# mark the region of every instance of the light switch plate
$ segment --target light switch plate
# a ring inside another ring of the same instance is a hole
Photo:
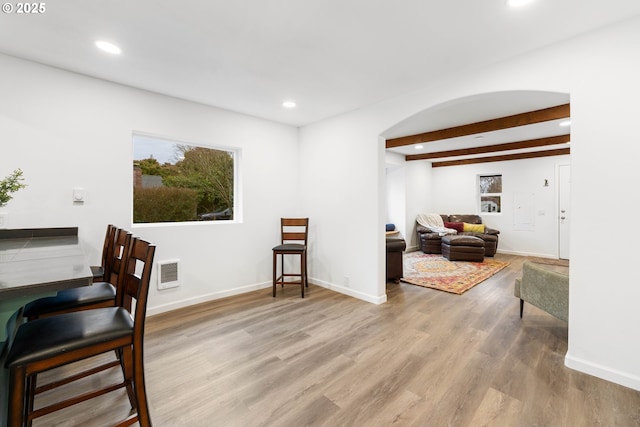
[[[85,200],[85,191],[83,188],[77,187],[73,189],[73,202],[76,203],[83,203]]]

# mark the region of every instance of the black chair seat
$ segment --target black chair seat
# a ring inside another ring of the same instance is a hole
[[[51,358],[61,354],[84,348],[123,337],[132,336],[134,323],[131,315],[125,308],[119,307],[103,308],[62,314],[26,322],[19,327],[12,345],[6,358],[5,367],[9,368]]]
[[[24,310],[24,316],[28,318],[35,314],[39,316],[67,310],[76,309],[101,302],[113,301],[113,305],[115,305],[116,288],[112,284],[105,282],[97,282],[89,286],[75,288],[59,291],[56,296],[40,298],[27,304]]]
[[[6,354],[4,352],[8,350],[13,341],[13,339],[19,326],[23,323],[23,307],[21,307],[16,311],[12,315],[7,321],[5,328],[5,335],[6,339],[4,343],[0,344],[0,355]]]
[[[282,244],[273,248],[274,251],[283,252],[300,252],[305,250],[306,246],[302,244]]]

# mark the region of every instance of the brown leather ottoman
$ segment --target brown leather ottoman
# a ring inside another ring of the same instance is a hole
[[[498,235],[487,234],[483,234],[481,238],[484,242],[485,256],[488,257],[493,257],[497,251],[498,239]]]
[[[484,241],[480,238],[472,236],[458,235],[446,235],[442,237],[441,251],[444,257],[451,261],[466,261],[483,262],[484,258]]]
[[[437,233],[418,233],[418,237],[420,248],[424,253],[431,254],[441,254],[441,236]]]

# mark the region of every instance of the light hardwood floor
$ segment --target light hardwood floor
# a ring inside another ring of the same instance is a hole
[[[311,285],[305,298],[301,300],[297,286],[280,289],[276,298],[266,289],[148,318],[145,353],[148,394],[154,426],[293,426],[640,426],[640,393],[566,368],[567,324],[527,304],[523,320],[518,317],[519,302],[513,295],[513,281],[520,275],[523,258],[498,254],[495,259],[510,261],[509,267],[460,296],[406,284],[387,284],[388,303],[374,305]],[[124,390],[37,420],[34,426],[106,425],[127,413],[129,408]],[[107,374],[117,379],[116,370]]]

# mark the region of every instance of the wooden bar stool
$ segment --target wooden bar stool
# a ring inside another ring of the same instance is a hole
[[[301,297],[304,298],[304,288],[308,287],[307,266],[307,248],[308,228],[309,218],[281,218],[281,244],[273,248],[273,297],[276,297],[276,285],[280,284],[282,286],[292,284],[300,285],[301,289]],[[300,273],[285,273],[285,255],[293,255],[300,256]],[[280,255],[281,263],[281,275],[277,276],[277,263],[278,255]],[[290,277],[299,278],[299,280],[285,280]]]
[[[143,340],[148,292],[155,247],[144,240],[133,238],[124,257],[126,274],[122,285],[117,288],[116,306],[72,312],[29,321],[19,326],[7,354],[5,364],[9,374],[8,427],[30,427],[33,419],[118,389],[126,388],[129,400],[135,412],[117,425],[124,426],[138,422],[141,427],[151,426],[145,388],[143,360]],[[78,395],[48,406],[34,410],[34,399],[36,394],[59,387],[70,382],[95,374],[107,368],[119,365],[122,369],[123,381]],[[36,385],[37,374],[114,350],[121,356],[117,360],[38,387]]]
[[[40,298],[30,302],[24,307],[24,315],[28,320],[75,311],[114,306],[116,305],[116,288],[119,276],[124,273],[125,251],[132,238],[132,234],[125,230],[110,226],[110,237],[112,241],[108,243],[104,273],[108,277],[103,281],[95,282],[90,286],[86,286],[58,291],[55,296]]]

